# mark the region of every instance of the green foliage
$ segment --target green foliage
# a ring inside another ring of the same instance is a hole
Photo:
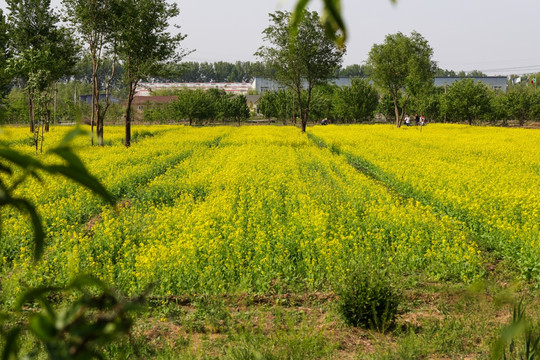
[[[179,44],[186,36],[179,33],[174,35],[169,32],[170,21],[180,13],[176,3],[170,4],[163,0],[122,0],[114,3],[113,9],[116,14],[117,26],[115,34],[115,43],[118,56],[123,65],[124,73],[124,81],[128,89],[128,98],[125,115],[125,123],[126,129],[125,146],[129,148],[131,140],[131,105],[138,82],[142,79],[157,75],[167,70],[167,64],[180,61],[182,57],[190,52],[180,51]]]
[[[526,315],[526,307],[522,298],[518,303],[513,305],[512,318],[512,322],[503,329],[501,335],[494,344],[492,358],[508,360],[514,359],[523,360],[532,360],[540,358],[540,323],[535,323]]]
[[[175,113],[178,119],[188,119],[191,126],[194,121],[200,121],[215,117],[215,107],[209,93],[199,90],[186,90],[179,91],[178,96],[178,100],[172,103],[175,110]]]
[[[225,120],[230,119],[237,121],[239,125],[242,120],[247,120],[250,115],[249,107],[247,105],[247,101],[245,95],[239,95],[237,96],[227,96],[223,98],[222,109],[223,107],[223,116]]]
[[[539,120],[540,118],[540,91],[535,91],[532,95],[532,97],[531,116],[533,120]]]
[[[422,115],[428,120],[438,119],[442,119],[441,106],[443,99],[442,99],[444,88],[432,86],[428,88],[427,87],[424,93],[420,96],[412,99],[409,104],[408,108],[410,114],[417,114]]]
[[[118,31],[121,24],[116,11],[120,5],[116,1],[76,0],[62,0],[65,12],[66,19],[83,40],[87,49],[87,55],[91,59],[92,69],[92,94],[91,119],[92,133],[95,122],[99,146],[104,146],[104,120],[110,104],[110,91],[115,78],[115,66],[117,59]],[[105,84],[101,83],[98,77],[101,68],[107,64],[107,54],[111,54],[110,73],[105,76]],[[101,101],[99,95],[104,89],[105,100]],[[93,145],[93,135],[91,141]]]
[[[334,93],[337,87],[335,85],[325,84],[316,86],[313,91],[312,96],[310,108],[310,120],[319,121],[324,118],[332,118],[334,114],[333,113],[333,101]],[[307,97],[307,93],[303,92],[303,97]]]
[[[192,332],[199,333],[221,333],[226,332],[231,324],[231,314],[221,298],[214,296],[203,296],[194,303],[195,307],[195,311],[187,316],[184,322],[185,326]]]
[[[121,63],[120,65],[113,56],[109,55],[103,57],[100,65],[97,71],[97,81],[100,88],[105,88],[109,79],[111,82],[111,91],[118,91],[122,89],[124,85],[122,81],[124,74],[124,69]],[[92,58],[85,52],[75,65],[73,77],[74,81],[80,83],[88,85],[92,83],[92,71],[93,73]],[[87,90],[83,94],[91,94],[91,88],[89,85]],[[111,71],[114,65],[114,73]],[[111,79],[110,77],[112,72],[113,74]]]
[[[520,125],[523,126],[526,121],[533,118],[533,106],[534,102],[533,89],[528,87],[511,87],[506,94],[506,99],[507,113],[510,119],[518,120]]]
[[[167,81],[176,82],[250,82],[256,77],[264,77],[272,71],[267,64],[260,62],[244,62],[238,61],[234,63],[235,64],[221,61],[213,63],[201,62],[183,62],[179,64],[172,65],[172,72],[164,77]]]
[[[11,56],[9,49],[9,40],[8,27],[6,23],[4,15],[2,10],[0,8],[0,99],[2,99],[9,91],[10,86],[12,78],[12,74],[8,71],[7,67],[8,61]]]
[[[350,87],[344,87],[336,91],[335,102],[334,100],[336,117],[347,121],[355,120],[353,122],[369,120],[373,118],[379,102],[379,97],[377,92],[373,86],[369,84],[367,80],[356,78],[352,79]]]
[[[348,324],[357,327],[369,328],[384,332],[393,324],[400,300],[400,296],[392,285],[387,277],[384,273],[368,269],[361,266],[352,271],[352,272],[338,291],[339,298],[338,307],[340,313]]]
[[[161,104],[163,105],[154,104],[153,106],[145,107],[143,113],[143,121],[148,123],[155,124],[166,124],[172,121],[178,120],[175,117],[175,113],[174,104]]]
[[[393,99],[391,93],[384,93],[380,99],[378,106],[377,111],[384,116],[386,120],[390,122],[393,119],[395,119],[395,108]],[[402,109],[400,105],[403,100],[400,93],[397,101],[398,107],[398,112],[401,113]]]
[[[260,47],[255,55],[263,59],[271,67],[275,69],[274,79],[279,83],[294,91],[299,105],[299,112],[302,123],[302,129],[304,133],[309,117],[309,113],[312,91],[315,85],[324,83],[335,74],[341,64],[344,50],[339,50],[333,40],[329,37],[320,23],[318,14],[314,12],[303,11],[300,16],[296,13],[295,18],[296,26],[291,26],[291,13],[278,11],[270,15],[271,25],[263,31],[264,39],[269,45]],[[304,88],[307,94],[304,101],[302,94]]]
[[[5,107],[0,108],[0,112],[1,116],[0,119],[2,124],[26,124],[29,122],[28,103],[26,100],[23,90],[14,87],[8,95],[5,102]]]
[[[70,75],[76,63],[76,56],[79,49],[73,36],[67,29],[59,25],[60,20],[58,15],[50,8],[50,1],[34,0],[8,0],[7,2],[10,12],[8,19],[9,33],[14,58],[11,66],[14,74],[25,79],[33,79],[36,83],[31,90],[44,91],[48,85],[66,75]]]
[[[341,0],[323,0],[323,15],[321,21],[328,37],[337,43],[343,49],[347,39],[347,32],[345,23],[342,16],[341,7]],[[293,28],[297,28],[301,22],[303,12],[306,10],[309,0],[298,0],[292,18],[292,22]],[[391,0],[394,4],[397,0]]]
[[[443,103],[443,111],[446,116],[448,121],[461,121],[466,120],[470,125],[474,121],[479,119],[490,112],[491,93],[487,86],[480,82],[476,82],[472,79],[464,79],[451,84],[447,89]]]
[[[396,126],[400,127],[406,110],[406,105],[411,97],[420,97],[432,86],[437,64],[432,60],[433,50],[425,39],[418,32],[413,32],[409,38],[401,33],[387,35],[383,44],[375,44],[370,51],[367,63],[372,72],[371,77],[377,87],[391,94],[394,104]],[[403,98],[402,103],[398,104],[398,98]],[[401,114],[398,113],[401,107]]]
[[[42,310],[31,314],[26,322],[11,327],[8,332],[4,334],[5,344],[3,355],[4,360],[20,357],[19,338],[29,332],[42,347],[50,359],[81,359],[102,358],[101,348],[128,333],[132,325],[132,320],[128,314],[134,310],[138,309],[142,301],[142,297],[130,299],[126,299],[116,293],[102,282],[94,278],[88,277],[79,277],[68,286],[64,288],[38,288],[27,291],[18,301],[17,307],[20,312],[26,305],[38,305]],[[51,296],[58,295],[59,291],[68,296],[75,296],[76,299],[59,308],[50,300]],[[33,350],[28,354],[24,354],[25,358],[34,358],[40,355],[39,350]]]
[[[327,84],[315,86],[311,95],[310,116],[310,120],[319,121],[324,118],[332,119],[333,122],[345,122],[371,120],[373,117],[378,105],[378,94],[374,87],[365,80],[359,79],[353,79],[350,87],[345,87],[341,88],[337,86]],[[290,90],[284,90],[283,89],[273,92],[264,92],[261,97],[258,104],[258,111],[268,118],[275,118],[286,123],[287,119],[291,119],[294,117],[293,112],[298,113],[298,103],[294,92]],[[305,103],[309,94],[306,91],[302,91],[301,97]]]
[[[22,310],[26,304],[37,304],[44,310],[32,314],[27,321],[2,328],[1,334],[4,338],[3,359],[10,359],[19,357],[19,337],[29,331],[41,345],[51,359],[87,359],[99,356],[99,347],[128,332],[131,327],[131,320],[127,315],[141,299],[124,300],[100,281],[92,278],[81,277],[65,288],[37,288],[28,290],[18,301],[17,309]],[[11,206],[29,215],[34,231],[34,259],[38,260],[43,252],[43,241],[45,236],[40,217],[34,205],[22,196],[13,195],[15,191],[29,176],[40,180],[40,170],[55,175],[60,175],[75,181],[101,196],[110,203],[114,204],[113,198],[98,180],[88,172],[79,158],[74,154],[70,144],[74,137],[82,133],[78,128],[67,134],[60,144],[48,151],[62,159],[64,164],[46,164],[35,158],[18,152],[0,143],[0,170],[8,177],[0,180],[0,207]],[[48,296],[61,291],[74,291],[81,294],[75,301],[66,304],[65,308],[57,311]],[[25,357],[35,357],[40,354],[34,350]]]
[[[505,125],[509,119],[508,102],[508,95],[501,92],[498,92],[493,94],[490,99],[490,110],[491,110],[486,118],[491,124],[496,124],[499,120]]]
[[[263,92],[258,103],[258,111],[266,117],[269,118],[275,118],[281,121],[285,124],[288,119],[293,119],[293,108],[298,108],[296,101],[295,94],[289,90],[279,89],[281,90]]]
[[[178,96],[178,99],[170,104],[169,109],[161,107],[159,111],[170,111],[175,120],[188,119],[191,126],[194,120],[196,124],[205,121],[213,121],[217,119],[225,121],[235,121],[240,122],[249,118],[249,109],[247,105],[247,101],[245,95],[234,96],[227,94],[224,90],[210,89],[206,91],[185,89],[174,93]]]
[[[370,69],[365,65],[352,64],[345,67],[340,70],[337,75],[339,77],[349,77],[353,78],[358,77],[365,77],[370,75]]]

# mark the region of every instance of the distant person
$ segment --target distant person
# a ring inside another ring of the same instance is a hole
[[[321,125],[327,125],[328,123],[328,122],[327,118],[325,118],[321,121]]]
[[[420,117],[417,113],[415,116],[415,125],[418,126],[420,121]]]
[[[406,126],[410,126],[410,119],[409,115],[406,115],[405,118],[405,122]]]
[[[425,125],[425,118],[422,114],[422,116],[420,116],[420,125],[423,126]]]

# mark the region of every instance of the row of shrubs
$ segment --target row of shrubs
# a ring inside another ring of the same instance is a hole
[[[456,82],[444,88],[432,86],[417,98],[398,99],[399,113],[424,115],[428,121],[447,122],[467,122],[471,124],[479,121],[505,125],[510,120],[516,120],[523,126],[527,121],[540,119],[540,91],[533,86],[510,86],[507,92],[491,89],[483,83],[467,78]],[[389,94],[379,93],[376,88],[364,79],[353,79],[350,87],[340,87],[333,85],[325,85],[314,88],[310,109],[310,117],[314,122],[326,118],[335,123],[353,123],[374,120],[379,113],[385,120],[393,122],[395,118],[395,111],[393,99]],[[259,110],[265,117],[274,118],[286,122],[298,115],[298,106],[291,91],[282,90],[275,92],[264,92],[259,102]]]

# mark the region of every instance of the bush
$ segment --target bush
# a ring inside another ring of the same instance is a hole
[[[353,272],[338,292],[339,298],[339,311],[347,323],[353,326],[358,327],[370,328],[383,332],[393,324],[400,300],[400,296],[391,284],[386,275],[360,268]]]

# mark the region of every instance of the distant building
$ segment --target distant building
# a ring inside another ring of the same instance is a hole
[[[152,107],[153,105],[167,104],[178,99],[178,96],[140,96],[138,95],[133,98],[132,107],[138,112],[142,112],[146,108]]]
[[[501,91],[506,92],[507,88],[507,76],[488,76],[486,77],[436,77],[434,81],[434,85],[440,87],[444,87],[450,85],[455,82],[460,80],[469,78],[474,80],[476,82],[482,82],[490,88]]]
[[[80,102],[86,103],[90,105],[92,104],[93,95],[92,94],[88,94],[86,95],[80,95],[79,98]],[[110,96],[108,100],[112,103],[119,103],[119,100],[116,98]],[[105,101],[106,99],[106,95],[104,94],[99,94],[99,100],[101,101]]]
[[[136,96],[150,96],[152,91],[161,90],[176,90],[189,89],[194,90],[199,89],[203,90],[214,89],[218,89],[223,90],[228,93],[246,95],[251,88],[251,83],[210,83],[198,82],[196,83],[139,83],[136,90]]]
[[[433,85],[443,87],[452,84],[452,83],[466,78],[470,78],[477,82],[481,82],[485,84],[489,87],[495,90],[500,90],[506,93],[507,87],[507,78],[504,76],[490,76],[486,77],[435,77]],[[284,89],[285,87],[267,78],[255,78],[251,86],[256,90],[259,95],[266,91],[276,91],[280,89]],[[351,77],[339,77],[339,78],[332,79],[327,82],[340,86],[351,86]],[[308,84],[304,83],[304,87]]]
[[[276,91],[280,89],[284,89],[286,87],[274,81],[266,78],[256,77],[251,85],[252,89],[256,90],[257,94],[261,94],[266,91]],[[335,78],[328,81],[328,83],[334,84],[340,86],[351,86],[351,77],[340,77],[339,78]],[[304,82],[303,86],[307,88],[307,82]]]
[[[256,112],[254,113],[258,113],[258,102],[261,96],[262,95],[246,95],[246,100],[248,107],[250,110]]]

